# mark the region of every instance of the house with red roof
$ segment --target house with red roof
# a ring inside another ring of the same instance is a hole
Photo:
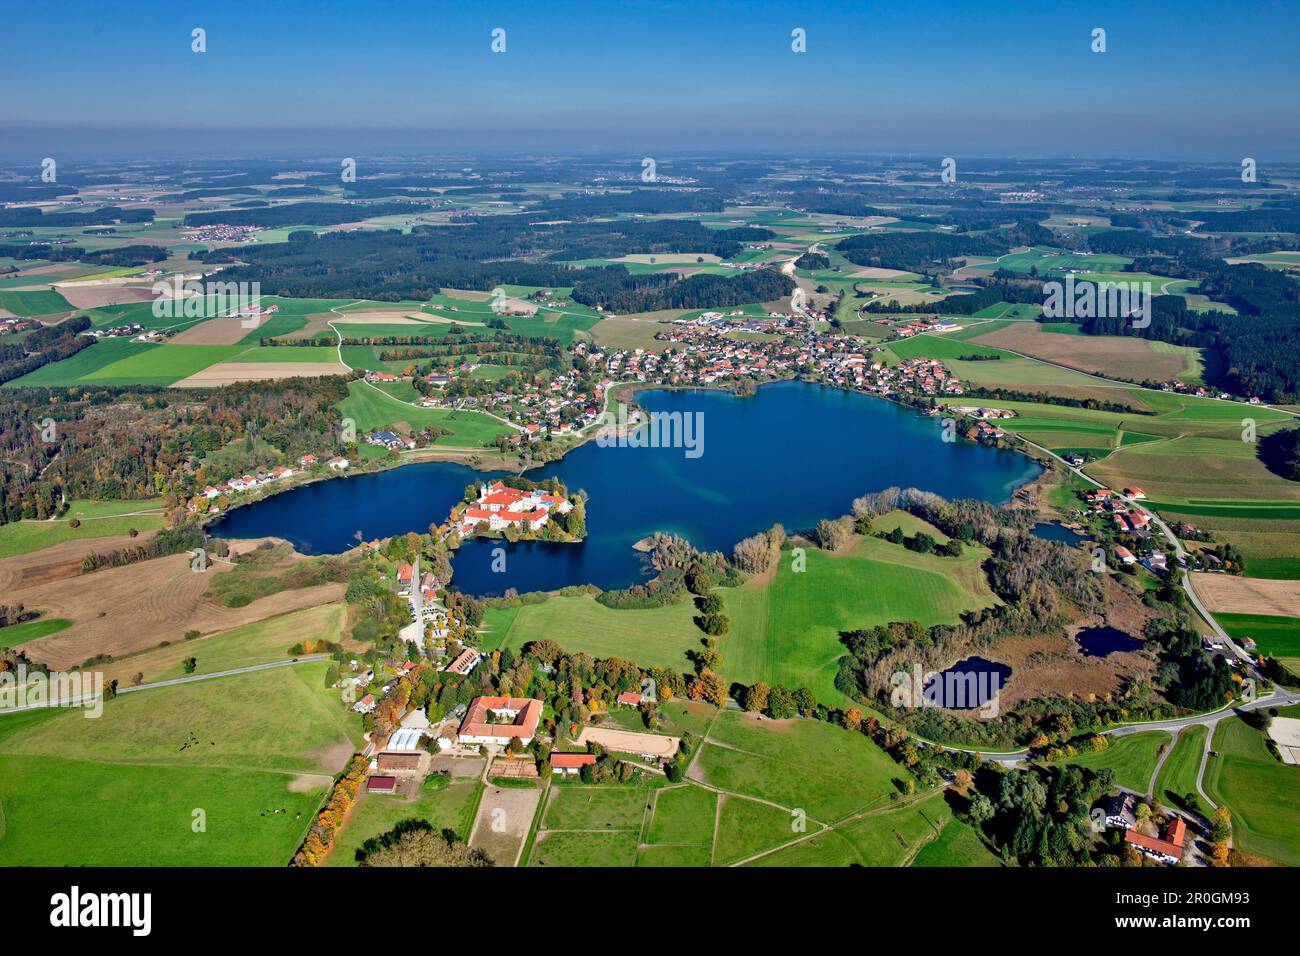
[[[458,731],[458,743],[507,746],[511,740],[517,739],[525,746],[529,745],[535,735],[540,720],[543,704],[540,699],[480,696],[472,700]]]
[[[596,762],[596,755],[588,753],[553,753],[549,756],[553,772],[565,776],[579,775],[583,766],[593,766]]]
[[[1180,817],[1175,816],[1166,829],[1164,838],[1151,837],[1141,833],[1134,829],[1130,829],[1125,832],[1125,842],[1134,847],[1141,853],[1172,866],[1182,860],[1187,827],[1185,821]]]

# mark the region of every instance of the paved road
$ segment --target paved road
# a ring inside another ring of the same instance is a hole
[[[1213,735],[1213,729],[1222,720],[1242,712],[1268,707],[1282,707],[1300,703],[1300,693],[1277,687],[1272,694],[1267,697],[1226,707],[1211,713],[1167,720],[1130,724],[1098,731],[1099,735],[1121,737],[1156,730],[1164,730],[1175,735],[1186,727],[1204,725],[1211,729],[1207,739],[1207,754]],[[1012,752],[992,753],[975,748],[964,748],[924,741],[946,751],[979,754],[987,761],[1010,765],[1022,762],[1029,754],[1028,748]],[[1203,755],[1201,770],[1202,774],[1206,762]]]
[[[1227,646],[1235,656],[1253,667],[1255,659],[1234,641],[1207,610],[1194,590],[1190,574],[1180,567],[1176,572],[1180,575],[1182,588],[1197,611],[1214,632],[1217,638]],[[1113,495],[1145,514],[1153,525],[1157,527],[1170,544],[1180,564],[1186,560],[1187,554],[1176,534],[1169,527],[1160,516],[1146,507],[1139,501],[1112,490]],[[1107,487],[1104,483],[1088,475],[1078,467],[1070,464],[1049,449],[1018,435],[1019,440],[1049,456],[1060,463],[1076,476],[1098,488]]]
[[[399,399],[377,387],[363,377],[360,381],[384,397],[399,404],[422,410],[428,407],[419,404]],[[344,361],[342,351],[344,336],[334,324],[335,319],[326,322],[338,338],[336,350],[339,363],[350,372],[356,370]],[[474,409],[473,411],[486,415],[519,432],[525,431],[524,427],[483,409]],[[359,303],[362,299],[344,306],[330,308],[331,312],[339,315],[341,320],[346,320],[346,314],[337,310]]]
[[[119,695],[134,692],[203,681],[253,672],[292,666],[305,663],[329,660],[329,655],[320,654],[303,656],[289,661],[280,661],[254,665],[214,672],[131,686],[119,687],[117,691]],[[42,709],[48,706],[42,704],[0,709],[0,715],[15,713],[35,709]],[[60,706],[72,706],[93,700],[98,695],[83,695]]]

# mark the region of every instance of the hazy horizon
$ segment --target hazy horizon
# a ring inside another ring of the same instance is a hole
[[[0,155],[29,161],[59,151],[78,155],[241,156],[312,152],[334,155],[383,152],[638,153],[733,150],[796,154],[915,154],[1026,158],[1094,158],[1237,162],[1244,156],[1280,162],[1299,159],[1300,18],[1293,4],[1266,2],[1239,9],[1197,0],[1176,5],[1009,3],[979,6],[945,1],[897,10],[846,3],[725,2],[704,8],[678,3],[555,3],[539,6],[395,2],[364,8],[335,1],[188,8],[146,1],[105,22],[94,3],[28,1],[8,11],[0,47],[11,75],[33,77],[32,93],[0,102]],[[1106,52],[1091,51],[1093,29],[1106,30]],[[192,52],[193,29],[204,29],[205,52]],[[806,52],[793,52],[793,30],[803,30]],[[504,30],[504,53],[491,51],[496,29]]]

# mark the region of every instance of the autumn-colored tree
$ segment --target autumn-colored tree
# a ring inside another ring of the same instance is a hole
[[[863,718],[861,711],[856,708],[849,708],[844,712],[843,721],[843,726],[850,731],[858,731],[861,729]]]
[[[770,689],[766,683],[760,681],[749,687],[744,696],[744,706],[747,711],[760,712],[766,708]]]

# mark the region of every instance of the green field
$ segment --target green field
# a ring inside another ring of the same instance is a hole
[[[539,835],[532,848],[527,865],[533,867],[609,867],[632,866],[636,861],[638,842],[637,832],[632,830],[594,832],[548,831]]]
[[[468,841],[482,785],[478,780],[450,780],[440,776],[430,776],[426,781],[417,798],[408,800],[398,796],[371,794],[362,796],[336,837],[326,862],[327,867],[357,866],[357,853],[365,841],[387,832],[403,820],[418,819],[430,823],[436,831],[452,830],[461,841]]]
[[[711,791],[695,786],[664,788],[655,794],[653,811],[646,842],[652,844],[666,844],[708,847],[712,845],[718,796]]]
[[[161,508],[161,499],[152,499],[145,501],[123,502],[73,502],[67,515],[52,521],[27,520],[0,525],[0,559],[39,550],[64,541],[126,534],[133,528],[142,533],[162,528],[164,517],[161,512],[146,514],[126,514],[126,512],[154,510]],[[68,523],[71,517],[78,517],[81,526],[72,529]]]
[[[604,830],[632,830],[639,833],[646,812],[651,802],[651,791],[638,787],[590,786],[579,784],[555,784],[550,790],[548,803],[542,822],[542,828],[550,830],[591,831]]]
[[[993,867],[1002,865],[1001,861],[983,844],[972,828],[954,818],[947,823],[937,838],[923,846],[913,859],[912,866],[919,867]]]
[[[1209,758],[1204,781],[1207,794],[1218,803],[1226,803],[1232,811],[1234,846],[1246,853],[1262,856],[1289,866],[1300,866],[1300,805],[1294,800],[1300,785],[1300,767],[1283,764],[1268,752],[1263,733],[1234,717],[1221,721],[1216,730],[1212,746],[1219,756]]]
[[[219,362],[230,361],[248,347],[241,345],[185,345],[140,343],[125,339],[106,339],[97,342],[73,356],[47,366],[7,383],[7,387],[35,386],[56,387],[83,384],[108,385],[150,385],[167,386]]]
[[[1155,787],[1154,795],[1166,805],[1195,811],[1208,817],[1207,809],[1197,793],[1196,782],[1208,732],[1205,726],[1190,726],[1180,733],[1174,748],[1164,763]],[[1192,796],[1189,806],[1188,795]]]
[[[681,669],[687,665],[686,650],[698,647],[702,634],[692,621],[696,610],[691,602],[644,610],[611,609],[599,604],[591,596],[553,597],[543,603],[513,608],[488,610],[485,625],[492,630],[493,647],[508,647],[516,651],[532,641],[550,637],[569,653],[583,651],[597,658],[616,656],[631,660],[644,667],[656,666]]]
[[[803,808],[810,819],[830,823],[852,813],[883,803],[894,789],[892,781],[908,774],[865,736],[812,720],[769,722],[734,710],[721,711],[709,731],[709,740],[697,756],[691,772],[699,770],[705,783],[733,793],[765,800],[790,808]],[[846,779],[853,779],[853,787],[843,786]]]
[[[0,291],[0,309],[21,317],[41,316],[72,311],[73,307],[58,293],[50,289],[38,291]]]
[[[893,620],[916,619],[925,624],[957,621],[963,610],[990,606],[996,602],[979,568],[986,552],[972,547],[959,559],[920,554],[876,538],[864,538],[848,553],[836,556],[809,547],[806,572],[791,571],[791,553],[783,553],[781,568],[770,584],[757,580],[738,588],[719,589],[732,620],[732,631],[720,641],[723,677],[748,684],[760,680],[796,688],[808,685],[824,703],[844,702],[833,683],[838,660],[844,652],[838,637],[840,630],[871,626]],[[588,596],[553,597],[541,603],[487,610],[487,647],[518,650],[531,641],[549,637],[569,652],[583,651],[595,657],[622,656],[643,666],[684,667],[687,651],[697,648],[703,635],[694,624],[695,608],[691,601],[651,609],[629,610],[607,608]],[[906,530],[912,535],[923,526],[914,520]],[[882,517],[882,529],[890,526],[890,517]]]
[[[900,620],[917,620],[926,625],[956,622],[964,610],[987,607],[996,603],[979,567],[987,552],[971,547],[958,559],[917,553],[877,538],[862,538],[849,552],[836,555],[809,547],[805,553],[807,571],[794,572],[791,552],[783,552],[775,578],[768,587],[757,581],[721,592],[733,621],[732,632],[720,641],[724,677],[747,684],[760,680],[793,688],[808,685],[824,703],[844,703],[833,683],[839,658],[844,654],[839,632]]]
[[[325,663],[317,663],[123,695],[105,704],[101,718],[88,720],[81,710],[44,710],[0,716],[0,804],[5,825],[0,842],[0,865],[284,865],[302,839],[336,771],[352,751],[344,710],[324,684]]]
[[[773,850],[798,838],[802,831],[795,829],[796,818],[789,810],[728,793],[721,798],[713,854],[713,865],[728,866],[746,860],[758,854]],[[808,831],[818,831],[817,824],[807,823]]]
[[[695,702],[669,701],[661,704],[665,732],[690,732],[705,739],[696,752],[687,782],[654,787],[552,781],[528,855],[529,866],[619,866],[689,867],[746,865],[993,866],[1000,864],[969,827],[953,819],[940,789],[925,790],[913,797],[901,797],[900,781],[909,775],[863,735],[812,720],[772,721]]]
[[[756,860],[753,865],[778,867],[793,866],[840,867],[854,865],[882,867],[909,865],[926,847],[937,843],[946,828],[963,826],[954,820],[940,793],[935,792],[901,807],[887,807]],[[987,854],[982,859],[970,848],[966,851],[977,860],[976,865],[989,865]],[[971,832],[969,838],[979,841]]]
[[[1260,615],[1218,613],[1214,616],[1232,637],[1250,637],[1255,640],[1260,650],[1270,656],[1281,658],[1300,658],[1300,618]]]
[[[1156,766],[1161,748],[1173,739],[1166,731],[1147,731],[1110,739],[1110,746],[1102,752],[1084,754],[1071,758],[1068,762],[1095,771],[1105,768],[1115,771],[1115,783],[1119,786],[1141,793],[1146,793]]]
[[[62,630],[72,626],[73,621],[63,618],[38,619],[0,628],[0,648],[13,647]]]
[[[498,435],[513,433],[513,429],[490,417],[479,412],[421,408],[406,404],[362,381],[349,382],[349,397],[338,405],[341,415],[355,421],[358,432],[363,433],[382,428],[398,426],[417,430],[427,425],[433,425],[447,432],[437,439],[435,444],[459,447],[486,447]]]

